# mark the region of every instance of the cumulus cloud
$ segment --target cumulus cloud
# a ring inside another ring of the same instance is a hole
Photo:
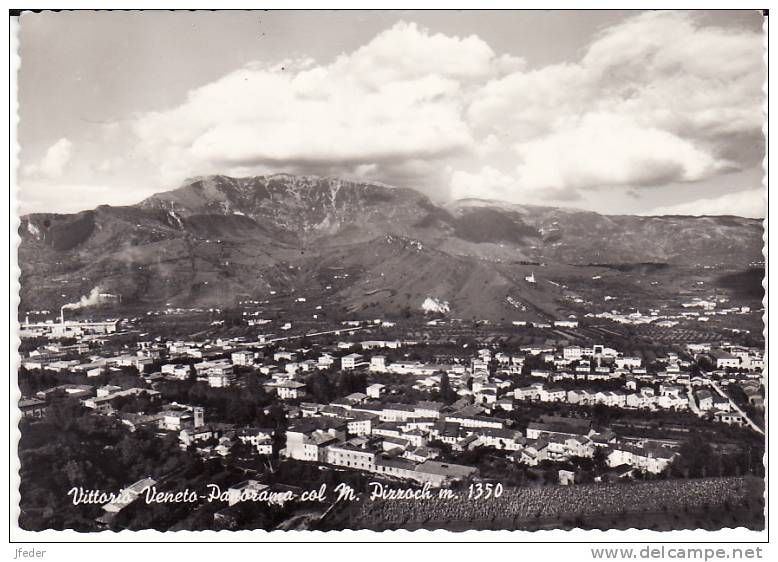
[[[147,158],[156,160],[167,176],[215,171],[228,166],[274,166],[307,170],[339,166],[343,170],[378,171],[419,160],[438,160],[472,151],[475,143],[470,127],[462,113],[475,88],[490,78],[521,67],[523,62],[515,57],[497,56],[485,42],[474,36],[462,38],[434,34],[413,24],[400,22],[354,52],[337,57],[330,65],[316,65],[309,59],[303,64],[288,63],[270,66],[250,65],[189,93],[186,102],[173,110],[144,114],[134,124],[134,131]]]
[[[131,205],[159,191],[157,187],[146,185],[123,185],[119,187],[114,185],[85,183],[72,183],[68,181],[57,182],[56,188],[52,189],[51,183],[37,180],[26,182],[20,186],[19,199],[19,215],[38,212],[49,212],[74,213],[94,208],[99,205],[109,201],[113,205]]]
[[[754,168],[762,159],[764,144],[761,132],[764,76],[761,34],[749,30],[702,25],[694,14],[672,11],[639,13],[597,33],[572,61],[529,67],[521,57],[498,53],[480,36],[448,36],[403,21],[381,32],[364,45],[324,62],[308,57],[251,63],[190,91],[176,107],[144,112],[103,127],[101,138],[91,141],[101,149],[87,169],[91,179],[130,177],[135,184],[165,188],[193,176],[214,173],[245,175],[282,171],[358,178],[418,188],[438,199],[475,197],[532,203],[582,201],[584,206],[597,207],[592,201],[617,188],[646,201],[653,187],[703,182],[727,172]],[[84,177],[64,177],[73,146],[65,137],[49,148],[42,160],[23,170],[36,180],[83,182]]]
[[[691,215],[695,216],[710,215],[733,215],[756,218],[764,218],[766,210],[766,204],[765,191],[760,188],[734,193],[730,193],[717,197],[705,198],[673,205],[658,207],[641,213],[647,215]]]
[[[759,161],[763,69],[761,37],[756,33],[701,25],[691,14],[666,11],[642,13],[601,31],[575,61],[528,69],[521,58],[496,53],[482,38],[446,36],[403,21],[382,32],[365,45],[322,65],[311,58],[250,65],[190,92],[185,102],[174,109],[144,114],[132,124],[141,152],[160,169],[163,181],[176,181],[191,175],[238,170],[248,173],[275,169],[301,173],[323,173],[412,185],[437,196],[567,201],[580,199],[584,191],[617,187],[635,190],[672,183],[697,182]],[[744,137],[751,140],[751,150],[734,148]]]
[[[472,198],[503,201],[515,203],[567,203],[582,200],[580,192],[560,187],[556,187],[546,184],[540,189],[524,182],[521,177],[515,173],[507,173],[488,165],[476,171],[453,170],[450,175],[451,195],[453,199],[461,199]]]
[[[764,71],[760,34],[701,25],[689,14],[668,11],[643,13],[601,32],[578,62],[552,65],[527,72],[519,71],[491,81],[468,107],[468,117],[476,130],[495,131],[513,140],[519,159],[516,183],[520,188],[569,192],[613,186],[639,187],[704,180],[715,174],[752,165],[762,159],[763,141],[761,136]],[[748,151],[735,148],[744,137],[750,140]]]
[[[641,126],[629,118],[606,113],[585,115],[583,119],[548,135],[517,144],[516,149],[521,162],[517,168],[517,183],[529,189],[575,190],[614,186],[657,186],[673,181],[697,181],[727,167],[727,163],[718,161],[693,143],[670,132],[653,127]]]
[[[676,133],[715,143],[726,142],[726,135],[761,128],[763,95],[762,90],[766,75],[763,57],[763,43],[761,34],[741,30],[699,25],[692,15],[676,12],[649,12],[611,28],[593,43],[581,63],[602,87],[603,93],[617,103],[617,111],[633,115]]]
[[[39,162],[28,165],[22,170],[25,175],[30,176],[36,176],[54,179],[61,177],[65,168],[71,159],[73,144],[69,139],[62,137],[47,149],[44,155]]]
[[[497,73],[516,70],[524,67],[523,59],[507,55],[497,56],[488,44],[475,35],[463,38],[447,36],[440,33],[434,34],[414,23],[400,22],[377,36],[365,46],[357,49],[354,53],[340,56],[330,68],[334,73],[354,75],[367,84],[377,88],[386,83],[400,82],[430,75],[439,75],[460,81],[479,81],[491,78]]]
[[[474,198],[500,200],[513,200],[517,185],[516,178],[491,166],[487,166],[476,172],[470,172],[458,170],[452,173],[451,178],[452,197],[455,199]]]

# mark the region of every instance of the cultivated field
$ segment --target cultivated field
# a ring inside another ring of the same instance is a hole
[[[340,515],[358,526],[377,530],[398,529],[444,529],[455,530],[480,529],[596,528],[656,528],[660,529],[708,526],[715,528],[743,526],[756,529],[764,528],[762,482],[753,478],[708,478],[689,480],[663,480],[610,484],[506,488],[501,497],[487,500],[468,500],[466,491],[460,491],[458,500],[435,499],[420,501],[367,501],[348,504]]]

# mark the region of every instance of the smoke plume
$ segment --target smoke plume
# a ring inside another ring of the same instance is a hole
[[[91,290],[89,294],[81,297],[79,301],[71,303],[68,303],[62,306],[62,309],[77,309],[98,304],[99,300],[100,288],[96,287]]]

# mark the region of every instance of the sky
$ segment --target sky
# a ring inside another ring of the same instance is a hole
[[[154,193],[179,187],[189,178],[209,174],[244,176],[281,172],[333,176],[415,188],[440,203],[467,198],[581,208],[608,214],[733,214],[762,218],[766,209],[762,181],[765,63],[761,14],[751,11],[386,11],[66,12],[22,15],[19,30],[19,199],[21,212],[75,212],[102,204],[131,205]]]

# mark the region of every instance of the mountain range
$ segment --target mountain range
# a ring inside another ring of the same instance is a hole
[[[20,228],[21,310],[55,308],[94,289],[121,295],[125,306],[227,306],[240,297],[259,299],[272,295],[298,295],[310,302],[326,302],[344,314],[389,315],[418,310],[427,298],[447,303],[453,315],[504,318],[507,310],[514,315],[556,315],[565,289],[599,274],[654,264],[677,272],[702,269],[738,272],[762,260],[762,221],[734,216],[610,216],[587,211],[469,199],[439,205],[415,190],[339,179],[280,174],[239,179],[220,175],[190,179],[179,189],[156,194],[133,206],[102,206],[75,214],[40,213],[22,216]],[[528,282],[526,277],[536,274],[550,283]]]

